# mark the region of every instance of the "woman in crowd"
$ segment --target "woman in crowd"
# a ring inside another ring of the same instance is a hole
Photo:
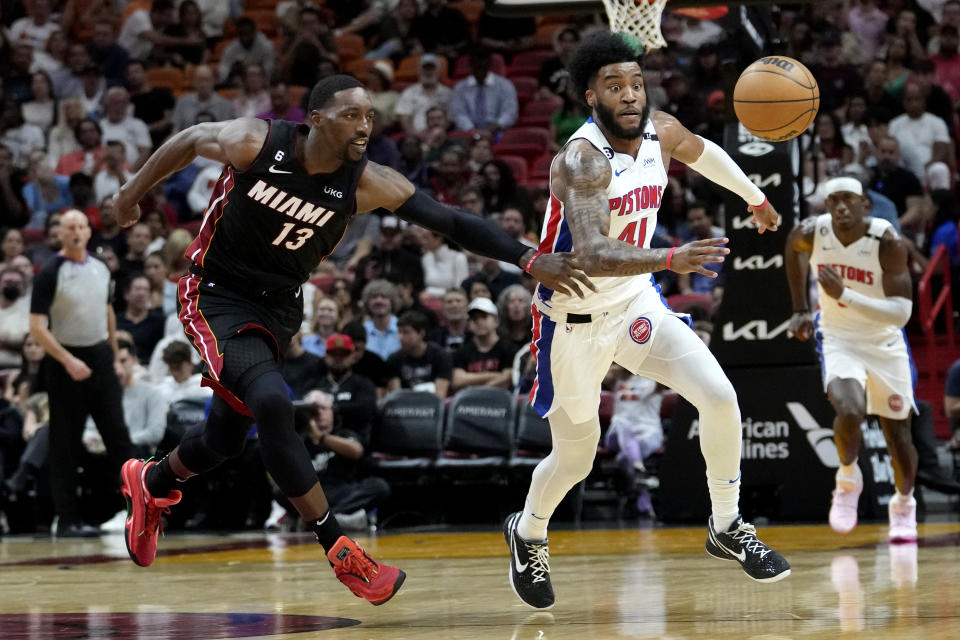
[[[301,344],[306,351],[322,357],[325,353],[326,339],[338,331],[339,323],[337,302],[328,297],[320,297],[315,303],[315,309],[310,333],[303,336]]]
[[[532,340],[532,315],[531,308],[532,298],[531,294],[523,285],[515,284],[507,287],[501,292],[497,301],[497,305],[500,321],[500,332],[502,336],[517,345],[526,345]]]
[[[341,328],[350,322],[361,317],[358,306],[352,295],[349,281],[344,278],[336,278],[331,285],[330,297],[336,302],[338,309],[338,328]]]
[[[146,250],[148,254],[161,251],[166,241],[169,234],[169,225],[167,217],[165,213],[157,209],[153,209],[144,214],[141,221],[147,224],[150,229],[152,239]]]
[[[15,228],[9,228],[0,233],[0,269],[11,264],[14,258],[23,254],[24,248],[24,241],[23,236],[20,230]]]
[[[206,38],[202,26],[202,15],[197,3],[192,0],[184,0],[179,6],[178,13],[180,21],[165,28],[164,33],[170,37],[187,38],[191,43],[165,48],[171,61],[177,66],[182,67],[201,64],[205,62],[209,52],[206,46]]]
[[[910,67],[913,58],[909,55],[907,40],[898,34],[889,38],[885,59],[887,76],[884,90],[899,102],[905,85],[910,73]]]
[[[21,112],[25,123],[36,125],[41,128],[45,134],[49,131],[57,117],[57,102],[54,97],[52,80],[46,71],[34,71],[31,75],[31,88],[33,99],[21,105]]]
[[[524,212],[525,219],[529,214],[529,202],[525,194],[517,185],[512,171],[509,165],[501,159],[494,158],[483,165],[479,177],[481,191],[484,198],[485,210],[489,212],[500,212],[509,205],[515,206]]]
[[[854,150],[845,142],[840,126],[839,119],[831,112],[820,112],[815,119],[815,130],[814,147],[819,150],[826,164],[825,171],[826,177],[837,177],[843,175],[843,167],[854,161]]]
[[[144,274],[150,282],[151,293],[149,307],[162,309],[165,315],[176,312],[177,284],[169,279],[168,266],[161,251],[149,252],[144,262]]]
[[[39,51],[34,51],[31,69],[37,71],[43,71],[51,75],[55,74],[64,68],[69,44],[67,37],[63,31],[57,30],[52,33],[47,39],[44,49]]]

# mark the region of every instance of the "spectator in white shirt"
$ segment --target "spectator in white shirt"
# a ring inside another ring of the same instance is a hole
[[[188,206],[195,217],[200,218],[208,206],[214,188],[223,170],[223,166],[219,164],[212,164],[201,169],[195,178],[193,183],[187,195],[187,202]]]
[[[12,43],[23,42],[31,45],[35,51],[42,51],[48,39],[53,32],[60,30],[59,23],[53,19],[51,0],[33,0],[30,4],[30,15],[14,22],[11,26],[9,32],[9,38]]]
[[[926,111],[926,101],[919,86],[909,82],[904,89],[903,102],[905,113],[891,120],[888,131],[899,143],[905,168],[913,172],[922,183],[932,188],[950,188],[950,173],[949,164],[950,138],[946,124],[941,118]]]
[[[195,365],[192,358],[193,349],[184,341],[177,340],[168,343],[162,350],[162,362],[167,366],[169,374],[159,383],[159,388],[168,406],[174,402],[187,398],[208,398],[212,393],[212,389],[201,386],[202,377],[200,373],[194,373]]]
[[[57,115],[56,104],[53,94],[52,80],[46,71],[33,71],[31,84],[33,99],[20,105],[25,122],[39,127],[46,133],[54,123]]]
[[[14,168],[25,169],[28,165],[30,153],[35,150],[45,148],[45,142],[43,131],[35,125],[24,123],[19,105],[13,102],[9,102],[4,105],[2,116],[0,116],[0,142],[9,149],[13,156],[12,161]]]
[[[204,44],[203,40],[193,36],[181,37],[167,35],[163,32],[165,28],[174,24],[178,20],[173,0],[153,0],[149,11],[145,9],[136,10],[127,17],[122,26],[117,43],[129,53],[130,59],[137,60],[145,60],[150,57],[154,45],[175,47]]]
[[[449,108],[451,96],[451,89],[439,83],[439,60],[435,54],[426,54],[420,57],[418,82],[406,88],[401,94],[394,110],[394,115],[399,119],[404,130],[409,134],[417,134],[427,129],[426,114],[429,109],[436,106],[442,108],[446,112]]]
[[[132,175],[127,169],[125,159],[123,144],[116,140],[107,140],[103,157],[103,168],[96,173],[94,180],[94,191],[97,202],[102,202],[104,198],[118,193],[119,189]]]
[[[31,71],[45,71],[51,74],[59,71],[64,68],[68,50],[69,42],[66,36],[62,30],[56,30],[48,37],[43,49],[34,51],[33,60],[31,67]]]
[[[130,97],[126,89],[121,87],[113,87],[107,91],[105,102],[105,117],[99,122],[104,140],[118,140],[124,144],[127,164],[135,170],[139,169],[149,156],[152,150],[152,142],[147,125],[141,120],[130,115]]]
[[[268,77],[272,75],[276,54],[273,44],[263,33],[258,30],[254,21],[248,17],[242,16],[236,20],[237,38],[225,48],[221,56],[218,67],[218,73],[221,83],[232,84],[232,80],[242,78],[243,65],[251,63],[259,64]]]
[[[240,95],[233,100],[234,117],[254,117],[269,110],[272,106],[263,68],[259,64],[249,63],[244,67],[243,82]]]
[[[469,276],[468,266],[466,257],[462,252],[451,249],[447,244],[444,237],[424,228],[419,228],[419,239],[423,253],[421,259],[424,275],[425,290],[430,295],[441,296],[449,289],[457,286]]]

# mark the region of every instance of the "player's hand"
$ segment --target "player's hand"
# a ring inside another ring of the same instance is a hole
[[[729,242],[728,238],[711,238],[693,241],[676,248],[671,258],[669,270],[678,273],[698,273],[707,277],[716,278],[718,274],[708,269],[704,265],[710,263],[723,263],[726,255],[730,253],[730,249],[723,246]]]
[[[81,360],[75,357],[71,356],[70,360],[66,363],[65,368],[70,376],[75,381],[81,381],[89,378],[92,372],[88,366]]]
[[[766,197],[764,203],[759,206],[748,205],[748,211],[753,214],[752,221],[759,225],[758,233],[763,234],[766,230],[777,231],[780,218],[779,214]]]
[[[530,268],[530,275],[545,286],[566,295],[583,298],[586,290],[597,291],[596,287],[582,270],[576,256],[571,253],[551,253],[539,255],[534,261]]]
[[[807,341],[812,337],[814,328],[812,316],[807,310],[800,312],[795,312],[791,318],[787,331],[789,335],[801,341]]]
[[[140,218],[141,212],[138,202],[130,202],[125,198],[122,190],[113,197],[113,205],[115,208],[118,223],[121,227],[126,228],[133,226]]]
[[[829,265],[821,266],[818,277],[818,282],[827,295],[835,299],[839,299],[842,295],[845,288],[842,280],[837,272]]]

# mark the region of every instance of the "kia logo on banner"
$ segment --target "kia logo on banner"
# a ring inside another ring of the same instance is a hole
[[[778,232],[759,234],[743,199],[724,189],[725,231],[730,240],[728,255],[724,264],[723,297],[714,317],[714,332],[711,347],[722,366],[800,365],[816,362],[815,353],[810,345],[789,338],[786,331],[792,309],[785,274],[783,256],[786,238],[795,221],[798,192],[795,175],[799,160],[796,141],[773,143],[755,138],[736,123],[727,126],[724,147],[749,178],[761,189],[780,215]]]

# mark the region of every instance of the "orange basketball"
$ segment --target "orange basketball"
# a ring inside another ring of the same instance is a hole
[[[767,56],[756,61],[746,68],[738,79],[734,92],[734,106],[737,117],[749,131],[758,137],[773,141],[785,141],[800,135],[816,117],[820,102],[820,95],[818,86],[809,70],[797,60],[781,56]]]

